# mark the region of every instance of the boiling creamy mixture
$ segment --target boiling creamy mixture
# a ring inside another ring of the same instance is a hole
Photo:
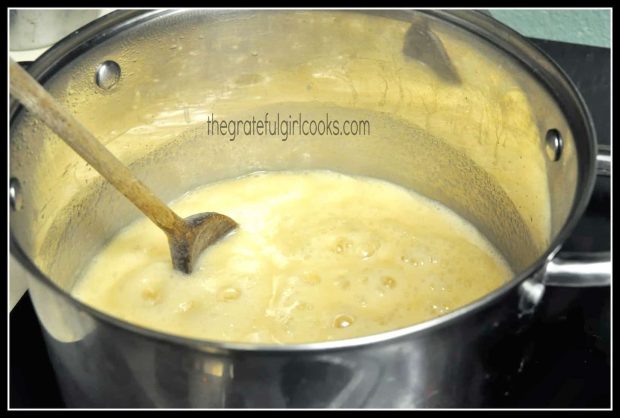
[[[210,185],[188,193],[171,206],[182,216],[208,211],[220,212],[234,218],[241,225],[236,232],[206,251],[198,261],[191,277],[172,270],[166,235],[145,218],[127,227],[101,251],[74,290],[75,296],[99,309],[136,324],[174,334],[199,338],[242,342],[285,343],[333,340],[366,335],[411,325],[445,313],[471,302],[500,286],[513,274],[504,260],[476,229],[442,205],[390,183],[368,178],[351,177],[330,171],[259,173]]]

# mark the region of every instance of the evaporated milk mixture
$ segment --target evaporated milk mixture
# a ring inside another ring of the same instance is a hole
[[[112,315],[142,326],[177,335],[224,341],[266,343],[293,343],[335,340],[367,335],[411,325],[443,314],[471,302],[497,288],[511,277],[512,273],[505,261],[475,228],[442,205],[393,184],[369,178],[354,177],[326,171],[259,173],[206,186],[188,193],[171,206],[182,217],[199,212],[216,211],[232,217],[241,225],[236,232],[203,253],[190,276],[172,270],[166,235],[144,217],[123,230],[98,254],[73,292],[78,299]]]

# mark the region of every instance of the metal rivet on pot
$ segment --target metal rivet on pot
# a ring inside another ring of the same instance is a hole
[[[23,199],[21,191],[21,186],[19,180],[16,178],[10,178],[9,191],[10,205],[12,209],[18,211],[23,208]]]
[[[120,78],[121,74],[121,70],[120,65],[113,61],[109,60],[100,64],[97,69],[95,79],[96,84],[101,88],[105,90],[109,90],[117,84]]]
[[[519,287],[518,292],[520,297],[519,300],[519,314],[520,316],[532,314],[542,299],[545,291],[545,286],[536,278],[532,278],[523,282]]]
[[[564,144],[563,139],[561,135],[557,129],[549,129],[546,134],[546,150],[548,158],[552,161],[557,161],[560,159],[563,149]]]

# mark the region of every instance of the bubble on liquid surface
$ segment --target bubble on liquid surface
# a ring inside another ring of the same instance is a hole
[[[191,301],[183,301],[185,302],[181,302],[178,306],[178,311],[181,312],[186,312],[190,310],[193,306],[193,302]]]
[[[226,287],[221,289],[220,289],[217,296],[219,300],[224,301],[231,301],[236,300],[240,297],[241,293],[240,290],[234,287]]]
[[[333,324],[335,328],[347,328],[351,326],[354,322],[354,320],[351,316],[344,314],[342,315],[338,315],[335,319]]]
[[[381,243],[377,237],[370,233],[360,233],[356,232],[350,234],[347,236],[342,236],[337,238],[330,247],[331,251],[337,254],[344,254],[351,255],[365,259],[372,257],[377,252],[381,245]]]
[[[319,284],[321,281],[321,277],[316,273],[304,273],[303,277],[303,281],[308,284],[313,285]]]
[[[147,286],[142,289],[141,295],[143,300],[152,304],[156,304],[160,302],[161,300],[161,294],[159,290],[152,286]]]
[[[393,277],[389,276],[384,276],[381,278],[381,282],[383,286],[387,288],[392,289],[396,286],[396,281]]]
[[[405,263],[410,264],[414,266],[417,266],[418,264],[418,260],[414,257],[411,255],[407,254],[401,256],[401,261],[403,261]]]
[[[353,244],[350,240],[344,237],[340,237],[338,238],[337,238],[334,244],[331,248],[331,250],[337,254],[341,254],[348,250]]]

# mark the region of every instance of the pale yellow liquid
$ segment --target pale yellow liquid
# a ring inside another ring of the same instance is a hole
[[[187,194],[171,206],[182,216],[208,211],[220,212],[234,218],[241,225],[235,233],[206,251],[198,261],[191,277],[173,271],[165,234],[144,218],[127,227],[101,251],[74,290],[74,295],[90,305],[130,322],[172,334],[216,340],[267,343],[291,343],[333,340],[367,335],[412,325],[446,313],[478,299],[503,284],[512,274],[506,262],[475,228],[442,205],[395,185],[374,179],[354,177],[324,171],[261,173],[213,184]]]

